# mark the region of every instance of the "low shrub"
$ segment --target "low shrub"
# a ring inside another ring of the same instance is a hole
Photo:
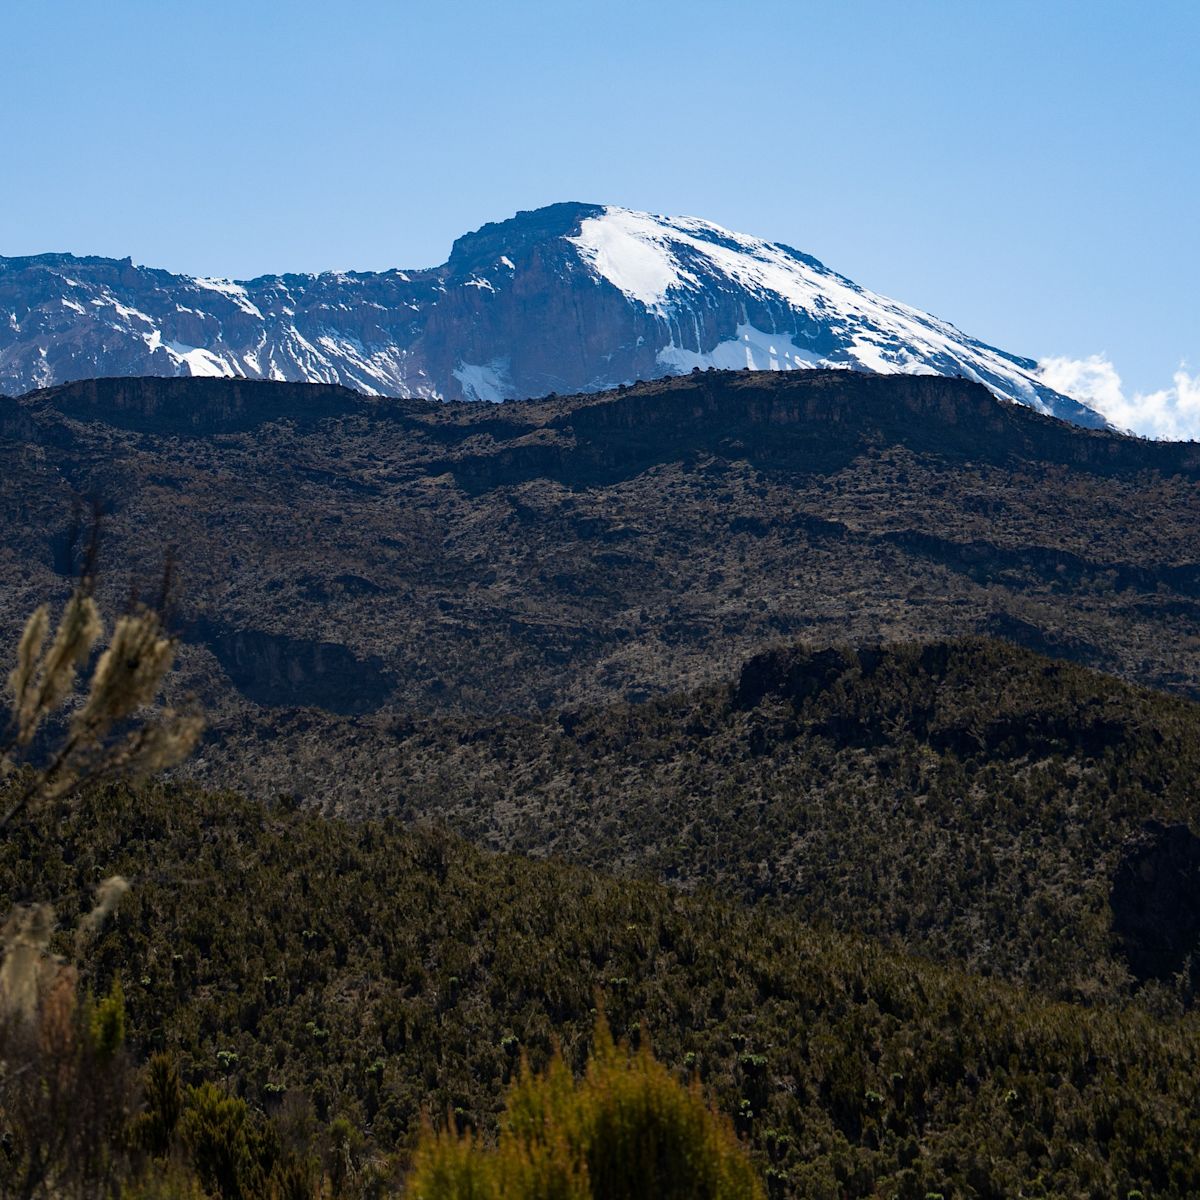
[[[497,1146],[485,1147],[470,1133],[460,1134],[453,1125],[439,1135],[427,1128],[417,1152],[410,1190],[415,1200],[464,1200],[488,1197],[521,1200],[758,1200],[764,1193],[747,1156],[728,1122],[706,1102],[697,1081],[683,1087],[653,1055],[645,1038],[637,1052],[616,1044],[603,1017],[597,1021],[593,1052],[585,1077],[576,1083],[561,1055],[556,1054],[543,1073],[532,1073],[526,1064],[508,1095],[505,1118]]]

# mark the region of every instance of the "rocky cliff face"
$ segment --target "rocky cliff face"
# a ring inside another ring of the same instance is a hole
[[[569,203],[522,214],[459,238],[442,267],[424,270],[268,276],[246,282],[179,276],[121,261],[53,254],[0,260],[0,390],[15,394],[87,377],[211,375],[336,384],[383,396],[492,400],[596,390],[708,367],[786,371],[830,367],[889,374],[961,376],[983,384],[996,395],[1084,425],[1103,426],[1100,415],[1042,385],[1033,362],[989,347],[936,318],[867,291],[802,253],[690,218],[666,218],[609,207]]]

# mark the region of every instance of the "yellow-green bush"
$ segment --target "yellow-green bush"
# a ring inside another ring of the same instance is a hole
[[[124,1185],[121,1192],[121,1200],[210,1200],[191,1168],[165,1158],[149,1162],[142,1174]]]
[[[562,1058],[556,1055],[543,1075],[524,1070],[508,1095],[505,1122],[496,1148],[483,1147],[468,1133],[426,1131],[416,1155],[409,1193],[417,1200],[720,1200],[759,1200],[764,1192],[731,1124],[707,1104],[696,1082],[684,1088],[644,1045],[636,1054],[615,1043],[603,1018],[597,1024],[593,1053],[585,1077],[576,1083]]]

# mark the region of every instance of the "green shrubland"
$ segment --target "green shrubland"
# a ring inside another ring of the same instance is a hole
[[[675,764],[664,807],[579,808],[624,867],[681,849],[648,836],[699,822],[709,881],[761,901],[745,856],[812,814],[851,845],[900,856],[899,874],[870,874],[888,904],[858,924],[917,917],[946,944],[888,929],[892,944],[768,905],[475,848],[446,830],[387,819],[350,823],[301,809],[285,797],[251,797],[124,778],[178,760],[200,733],[195,716],[145,718],[174,646],[149,611],[120,619],[83,695],[68,703],[101,630],[87,587],[80,588],[51,640],[43,609],[27,625],[10,685],[15,700],[0,782],[0,911],[7,911],[0,969],[0,1195],[278,1200],[373,1198],[401,1190],[426,1199],[691,1197],[1188,1196],[1200,1193],[1200,1019],[1168,1004],[1131,1004],[1098,939],[1103,909],[1076,863],[1113,840],[1106,827],[1155,808],[1187,816],[1192,710],[981,643],[862,652],[789,652],[749,665],[736,688],[682,701],[564,721],[555,763],[616,750],[624,764]],[[951,937],[987,937],[991,911],[1010,955],[1021,953],[1076,1003],[966,969]],[[850,782],[841,810],[755,784],[825,763],[829,780]],[[955,899],[971,900],[975,876],[1030,903],[974,909],[970,927],[955,928]],[[871,888],[851,875],[847,889],[827,888],[818,919]],[[38,760],[37,727],[57,714],[64,741]],[[727,766],[720,793],[701,802],[704,761]],[[1048,889],[1019,886],[1052,862],[1070,865]],[[886,796],[907,795],[915,812],[887,821]],[[1070,976],[1052,974],[1056,943],[1071,957]],[[1090,953],[1102,986],[1079,986]],[[1027,911],[1038,916],[1032,944],[1018,928]],[[911,953],[938,947],[944,963]],[[440,1135],[428,1114],[450,1114]]]
[[[145,1066],[121,1103],[144,1130],[145,1186],[179,1191],[171,1156],[204,1159],[202,1183],[233,1177],[246,1196],[282,1187],[372,1194],[401,1185],[426,1115],[454,1112],[458,1125],[489,1145],[503,1126],[507,1090],[526,1056],[533,1073],[545,1072],[558,1047],[572,1075],[584,1072],[599,990],[614,1030],[638,1049],[645,1027],[663,1064],[682,1084],[695,1076],[744,1139],[771,1196],[945,1196],[1192,1195],[1200,1188],[1200,1022],[1117,1003],[1069,1004],[764,909],[555,863],[482,852],[443,832],[383,822],[346,823],[276,802],[149,782],[101,787],[44,809],[0,846],[0,905],[37,893],[57,896],[64,925],[94,908],[94,882],[120,872],[132,886],[96,937],[79,977],[79,992],[108,997],[119,978],[123,992],[126,1062]],[[152,1100],[172,1093],[154,1056],[167,1055],[179,1077],[176,1101]],[[231,1165],[204,1148],[232,1140]],[[50,944],[61,952],[72,944],[67,927]]]

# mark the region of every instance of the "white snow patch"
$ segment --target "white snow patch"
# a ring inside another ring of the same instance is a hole
[[[80,314],[85,314],[86,312],[85,308],[81,305],[65,298],[60,298],[60,302],[63,307],[73,310]]]
[[[737,338],[710,349],[699,344],[698,312],[709,307],[708,293],[740,294],[779,313],[772,326],[787,325],[787,312],[794,314],[793,333],[767,337],[758,329],[750,333],[749,364],[777,361],[781,370],[796,362],[794,337],[811,337],[822,346],[821,365],[851,367],[886,373],[958,375],[981,382],[996,393],[1048,412],[1046,383],[1029,365],[970,337],[936,317],[867,290],[785,246],[738,234],[697,218],[668,218],[609,206],[599,215],[582,220],[579,235],[567,238],[594,272],[669,324],[671,340],[659,353],[662,365],[683,370],[685,365],[745,365],[747,328],[739,328]],[[679,344],[690,323],[698,331],[695,345]],[[800,364],[813,361],[801,354]]]
[[[499,403],[516,395],[508,378],[509,363],[507,359],[495,359],[487,364],[473,364],[462,362],[453,372],[454,377],[458,380],[467,399]]]
[[[120,316],[126,320],[137,320],[153,327],[155,323],[152,318],[140,311],[126,306],[113,299],[110,302]]]
[[[246,288],[230,280],[210,277],[197,277],[194,281],[198,287],[225,295],[230,299],[244,312],[259,319],[264,319],[262,313],[249,299]]]
[[[755,370],[791,370],[836,365],[825,362],[810,352],[795,345],[790,335],[767,333],[747,323],[737,326],[737,338],[721,342],[708,352],[699,352],[674,345],[665,346],[656,355],[656,362],[678,373],[686,373],[697,367],[702,368],[713,367],[726,370],[749,368]]]
[[[469,287],[474,287],[487,290],[495,293],[496,289],[492,283],[488,280],[477,276],[474,276],[466,281],[464,286]]]
[[[176,366],[186,366],[188,374],[193,376],[226,377],[242,374],[228,362],[208,349],[190,346],[182,343],[168,341],[162,343],[171,355]]]
[[[583,256],[599,274],[628,296],[655,310],[662,311],[669,290],[688,284],[698,285],[696,277],[681,268],[672,250],[672,234],[650,215],[610,207],[600,216],[582,221],[579,236],[566,238],[579,248]]]

